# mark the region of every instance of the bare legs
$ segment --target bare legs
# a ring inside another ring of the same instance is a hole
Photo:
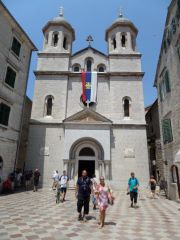
[[[100,208],[99,213],[99,221],[100,227],[98,228],[103,228],[104,226],[105,219],[106,213],[104,209],[102,211]]]
[[[152,198],[155,199],[155,190],[153,190],[151,191],[152,195]]]

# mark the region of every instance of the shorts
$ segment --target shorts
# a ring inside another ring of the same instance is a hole
[[[60,189],[61,193],[66,193],[67,190],[68,189],[63,187]]]

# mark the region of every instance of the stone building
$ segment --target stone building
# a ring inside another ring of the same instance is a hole
[[[22,130],[21,134],[19,147],[17,160],[16,163],[16,169],[22,169],[23,171],[25,164],[26,154],[28,142],[28,141],[29,123],[31,115],[32,103],[32,102],[26,95],[25,101],[24,112],[22,122]]]
[[[47,23],[43,28],[44,38],[43,50],[38,53],[38,60],[37,69],[35,72],[36,77],[31,119],[30,124],[26,169],[32,169],[39,168],[42,176],[41,180],[43,185],[50,185],[53,170],[57,169],[61,172],[66,169],[71,180],[70,184],[74,185],[83,168],[87,170],[90,177],[94,173],[98,176],[103,175],[116,188],[121,188],[127,186],[127,180],[131,171],[135,171],[142,185],[147,185],[148,177],[148,161],[144,104],[142,84],[142,79],[144,74],[141,69],[141,55],[136,49],[136,39],[138,31],[134,24],[129,20],[120,15],[107,29],[105,33],[105,38],[108,48],[108,53],[104,54],[90,45],[86,48],[72,54],[72,45],[75,38],[75,32],[71,25],[65,20],[62,9],[60,15]],[[82,102],[82,89],[81,70],[83,69],[88,72],[97,72],[97,101],[88,103]],[[92,40],[89,35],[88,41]]]
[[[161,142],[164,162],[166,163],[165,174],[166,179],[168,182],[168,194],[171,199],[175,199],[180,198],[180,185],[179,181],[180,161],[180,98],[180,0],[172,0],[168,9],[167,18],[166,20],[162,43],[159,58],[154,85],[157,87],[158,93],[158,98],[159,116],[161,135]]]
[[[146,112],[145,116],[147,127],[147,134],[148,148],[149,164],[149,168],[150,174],[154,176],[158,182],[163,179],[164,179],[164,164],[165,164],[162,158],[162,152],[160,136],[159,116],[158,109],[158,103],[157,98],[154,103],[146,108]]]
[[[27,35],[8,10],[0,0],[0,172],[1,178],[5,179],[14,169],[15,163],[17,159],[18,149],[21,132],[23,111],[26,97],[26,91],[29,68],[31,56],[32,51],[37,49]]]

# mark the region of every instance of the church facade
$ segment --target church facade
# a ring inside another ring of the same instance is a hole
[[[90,45],[86,48],[72,54],[72,45],[75,38],[75,32],[71,25],[64,18],[62,10],[59,16],[48,22],[43,28],[44,38],[43,50],[38,53],[38,64],[35,73],[36,77],[32,111],[30,125],[28,147],[26,163],[26,169],[32,169],[39,168],[42,176],[41,181],[44,186],[50,185],[52,172],[57,169],[61,172],[66,169],[70,178],[70,185],[74,186],[78,177],[83,169],[88,170],[89,177],[95,173],[97,177],[103,175],[111,184],[115,188],[119,189],[125,187],[131,171],[135,172],[142,185],[147,185],[149,174],[146,131],[142,79],[144,74],[141,69],[141,54],[136,51],[136,39],[138,31],[134,24],[129,20],[120,15],[105,32],[105,38],[108,48],[108,53],[105,54],[95,49]],[[96,101],[83,101],[82,96],[82,70],[86,72],[97,72],[97,90]],[[87,38],[90,42],[91,37]]]

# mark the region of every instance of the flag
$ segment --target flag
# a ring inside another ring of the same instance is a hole
[[[81,75],[82,79],[82,101],[85,102],[89,101],[90,102],[96,102],[97,92],[97,72],[86,72],[82,71]]]

